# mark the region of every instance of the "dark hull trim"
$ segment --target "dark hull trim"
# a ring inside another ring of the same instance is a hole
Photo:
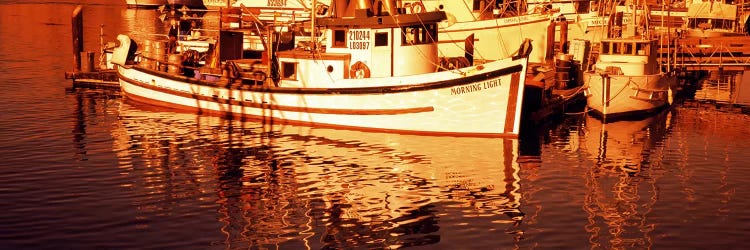
[[[242,115],[234,113],[211,110],[179,105],[174,104],[127,94],[123,92],[123,96],[129,101],[150,106],[158,106],[169,107],[170,110],[193,112],[200,115],[208,115],[220,117],[227,119],[236,119],[258,121],[270,125],[278,124],[299,125],[303,126],[350,130],[368,132],[391,133],[409,135],[437,136],[460,137],[502,138],[517,138],[518,135],[510,133],[504,133],[500,134],[494,133],[467,133],[445,132],[421,131],[386,129],[364,127],[346,126],[323,123],[307,122],[292,120],[287,120],[266,116]]]
[[[599,111],[592,109],[591,108],[590,112],[593,116],[599,119],[604,121],[606,123],[620,121],[634,121],[641,120],[649,116],[660,112],[664,110],[671,105],[666,104],[655,108],[643,110],[631,111],[611,114],[607,114],[606,117]]]
[[[350,88],[288,88],[280,87],[250,86],[243,88],[238,83],[229,83],[233,86],[222,86],[204,81],[182,76],[178,76],[164,72],[147,69],[135,66],[134,69],[142,72],[171,80],[212,87],[220,87],[229,89],[242,90],[264,93],[306,94],[328,95],[333,94],[339,95],[342,94],[379,94],[421,91],[443,88],[450,88],[465,85],[469,85],[483,79],[497,77],[514,73],[520,72],[524,69],[522,65],[516,65],[491,72],[481,73],[456,79],[425,83],[420,84],[396,86],[372,87]],[[123,76],[118,73],[119,77],[123,79]]]
[[[329,114],[352,115],[390,115],[414,113],[429,112],[434,111],[434,107],[429,106],[425,107],[421,107],[401,109],[339,109],[303,107],[278,105],[248,101],[241,101],[208,96],[198,95],[191,93],[164,88],[154,86],[130,79],[120,75],[120,79],[136,86],[149,89],[171,95],[198,100],[243,107],[283,111],[312,113]]]

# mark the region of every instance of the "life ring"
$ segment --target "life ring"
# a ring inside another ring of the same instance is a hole
[[[418,13],[422,13],[425,12],[425,7],[421,1],[419,2],[415,2],[410,5],[410,10],[412,14]]]
[[[371,74],[369,67],[361,61],[357,61],[357,62],[353,64],[350,68],[350,78],[362,79],[363,78],[370,78]]]

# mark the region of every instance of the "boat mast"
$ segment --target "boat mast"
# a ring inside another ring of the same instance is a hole
[[[317,15],[316,10],[317,0],[313,0],[311,8],[311,31],[312,29],[311,36],[312,45],[311,52],[315,53],[314,52],[317,50],[316,31],[316,19]]]

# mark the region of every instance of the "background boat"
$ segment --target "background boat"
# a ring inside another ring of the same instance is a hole
[[[740,16],[738,10],[738,6],[734,4],[725,3],[721,1],[697,1],[687,5],[687,13],[685,17],[686,21],[683,27],[684,37],[706,38],[728,36],[744,36],[748,34],[743,28],[744,20],[740,20]]]
[[[205,7],[202,0],[168,0],[168,4],[178,9],[183,7],[184,6],[191,9],[205,9]]]
[[[203,6],[204,6],[208,9],[215,9],[232,7],[232,4],[237,1],[235,0],[203,0]]]
[[[651,114],[672,103],[673,93],[677,83],[677,78],[674,74],[662,72],[656,53],[658,46],[658,39],[625,38],[602,39],[598,57],[593,69],[585,72],[583,77],[588,107],[592,109],[596,115],[608,119],[631,118]]]
[[[591,68],[584,71],[583,78],[587,100],[587,105],[593,110],[594,114],[609,120],[624,118],[638,118],[645,115],[650,115],[671,104],[673,100],[673,92],[678,87],[676,74],[667,71],[669,67],[662,67],[658,52],[661,44],[657,38],[651,38],[651,31],[648,26],[649,22],[646,7],[637,3],[628,6],[633,9],[629,13],[617,12],[615,16],[615,21],[604,27],[609,35],[600,41],[597,47],[596,58]],[[631,15],[633,21],[626,25],[622,24],[624,15]]]
[[[128,8],[157,8],[164,5],[168,4],[168,0],[125,0],[126,4],[127,4]]]
[[[447,20],[439,23],[439,38],[441,55],[447,57],[462,57],[468,53],[473,53],[473,59],[480,62],[496,60],[510,56],[518,50],[518,45],[529,39],[533,48],[529,57],[529,62],[534,63],[544,62],[548,41],[546,37],[548,27],[552,17],[552,13],[530,13],[525,10],[526,6],[521,2],[484,1],[454,0],[414,1],[403,1],[404,10],[408,13],[415,11],[433,11],[438,10],[445,11],[448,16]],[[473,45],[467,45],[466,40],[471,40]]]

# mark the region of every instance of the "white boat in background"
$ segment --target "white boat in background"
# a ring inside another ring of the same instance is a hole
[[[737,5],[733,4],[724,3],[720,1],[698,1],[687,4],[687,8],[686,21],[683,28],[684,36],[689,37],[705,38],[727,36],[743,36],[748,34],[743,32],[741,27],[737,9]]]
[[[192,9],[205,9],[205,7],[202,0],[168,0],[168,4],[172,6],[174,6],[175,9],[179,9],[184,7]]]
[[[659,39],[650,38],[650,30],[642,25],[648,25],[648,18],[641,15],[644,9],[635,4],[629,7],[633,10],[630,14],[635,21],[623,26],[616,23],[609,27],[618,27],[607,32],[612,37],[603,39],[599,42],[599,47],[598,55],[592,68],[583,72],[583,77],[587,106],[593,110],[595,115],[609,121],[625,118],[634,118],[645,115],[651,114],[671,104],[673,88],[677,88],[677,76],[672,72],[664,72],[659,59]]]
[[[220,9],[222,17],[219,30],[231,30],[243,33],[243,50],[253,54],[259,54],[266,50],[264,43],[269,38],[265,37],[266,30],[258,30],[258,28],[274,27],[275,32],[296,33],[297,40],[290,42],[295,44],[301,40],[308,40],[309,28],[304,27],[303,23],[309,21],[312,14],[310,6],[314,5],[312,0],[257,1],[231,0],[205,0],[203,5],[210,9]],[[216,31],[210,33],[203,29],[200,36],[186,36],[179,40],[181,50],[194,50],[205,53],[211,45],[213,47],[218,38]],[[326,14],[329,7],[326,3],[330,3],[330,0],[317,1],[318,14]],[[286,36],[282,38],[293,38]]]
[[[655,112],[671,104],[672,88],[677,84],[677,77],[673,74],[662,72],[658,59],[657,53],[659,44],[657,39],[625,38],[610,38],[601,40],[599,55],[593,70],[584,72],[584,86],[586,87],[587,105],[600,116],[607,119],[616,119],[620,117],[641,115]]]
[[[208,9],[212,9],[227,8],[232,7],[233,3],[237,1],[238,0],[203,0],[203,5]]]
[[[316,11],[318,15],[326,15],[332,0],[265,0],[261,1],[255,0],[237,0],[232,2],[232,7],[241,7],[248,10],[260,20],[267,23],[283,23],[307,21],[310,19],[312,10]]]
[[[168,55],[169,61],[156,63],[168,66],[168,70],[148,64],[138,64],[130,38],[125,35],[118,36],[121,45],[114,52],[113,63],[118,64],[118,73],[123,94],[129,100],[170,108],[183,109],[229,117],[246,117],[266,121],[371,131],[410,134],[479,137],[517,137],[520,130],[521,106],[528,59],[528,54],[521,54],[486,63],[450,70],[439,67],[437,24],[446,18],[445,12],[438,11],[391,15],[396,12],[395,0],[390,0],[381,5],[386,11],[368,12],[369,6],[356,5],[355,16],[315,18],[315,25],[326,38],[322,43],[314,38],[312,46],[299,47],[293,50],[272,53],[264,60],[235,60],[239,56],[224,54],[230,51],[237,51],[237,43],[219,45],[221,56],[210,58],[205,66],[180,72],[184,63],[180,63],[180,54]],[[218,60],[225,57],[231,60]]]
[[[496,60],[512,56],[524,40],[529,39],[533,48],[529,57],[529,62],[536,63],[543,62],[545,58],[547,45],[547,31],[552,17],[552,13],[529,13],[524,10],[526,6],[522,1],[505,3],[497,1],[443,0],[424,1],[418,0],[403,0],[403,8],[406,13],[425,11],[445,11],[448,18],[439,24],[439,38],[441,55],[447,57],[464,57],[467,50],[471,51],[464,42],[473,34],[473,59],[480,61]]]
[[[168,0],[125,0],[126,4],[127,4],[128,8],[157,8],[164,5],[168,4]]]

